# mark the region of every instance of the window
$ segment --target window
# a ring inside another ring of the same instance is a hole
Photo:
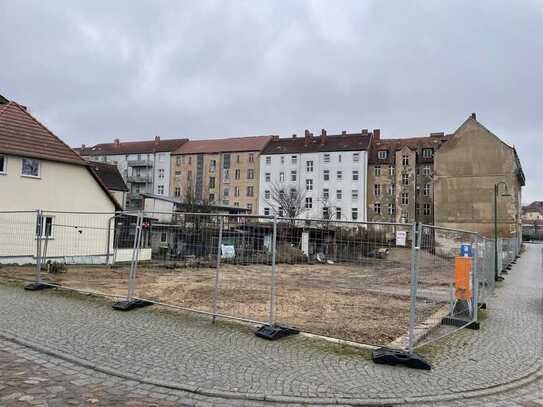
[[[240,171],[242,170],[238,169],[235,169],[235,179],[238,180],[240,179]]]
[[[6,174],[7,172],[7,157],[0,155],[0,174]]]
[[[330,177],[330,171],[328,170],[324,170],[323,175],[324,181],[329,181]]]
[[[374,167],[374,176],[380,176],[381,174],[381,167],[377,165],[375,166]]]
[[[280,177],[280,182],[284,182],[285,180],[285,176],[284,172],[280,172],[280,176],[279,179]]]
[[[342,190],[337,190],[336,193],[336,198],[339,200],[343,199],[342,198]]]
[[[341,208],[337,207],[336,210],[336,219],[341,220],[342,215],[341,210]]]
[[[376,215],[380,215],[381,213],[381,204],[379,203],[374,203],[374,209],[373,207],[374,212]]]
[[[330,161],[330,154],[325,154],[324,153],[323,158],[324,163],[329,163]]]
[[[215,187],[215,177],[209,177],[209,189],[214,189]]]
[[[328,200],[329,198],[329,189],[325,188],[327,189],[323,189],[323,200]]]
[[[359,180],[359,171],[355,170],[353,170],[352,173],[352,180],[355,181]]]
[[[431,213],[431,208],[430,204],[426,203],[425,203],[423,207],[423,215],[425,216],[429,216]]]
[[[253,204],[249,203],[247,205],[248,212],[250,215],[253,211]]]
[[[407,173],[403,173],[402,176],[402,185],[409,185],[409,174]]]
[[[175,197],[180,197],[180,187],[175,187]]]
[[[284,156],[281,156],[280,159],[281,164],[284,164],[285,159]]]
[[[358,219],[358,208],[352,208],[352,211],[351,216],[353,221],[359,220]]]
[[[265,158],[265,162],[267,165],[271,165],[271,156],[266,156]],[[268,209],[269,211],[269,208]]]
[[[337,171],[336,177],[337,175],[337,180],[342,180],[342,171]]]
[[[322,214],[323,219],[328,219],[330,218],[330,214],[329,209],[328,207],[323,207],[322,210],[323,211]]]
[[[342,162],[342,157],[340,153],[338,156],[338,162]]]
[[[404,205],[408,205],[409,203],[409,194],[406,192],[402,192],[401,195],[401,204]]]
[[[236,157],[236,163],[238,163],[239,165],[240,161],[240,156],[239,153]]]
[[[389,184],[388,187],[388,194],[390,195],[394,195],[395,193],[395,184]]]
[[[296,170],[292,170],[291,173],[291,181],[296,181],[297,177],[297,175]]]
[[[290,191],[290,197],[294,199],[295,197],[296,199],[297,194],[297,190],[295,188],[291,188]]]
[[[402,165],[404,166],[408,166],[409,164],[409,156],[407,155],[403,155],[402,158]]]
[[[228,197],[229,195],[229,189],[228,187],[224,187],[223,195],[224,197]]]
[[[429,165],[425,165],[423,168],[423,172],[422,170],[423,175],[428,176],[432,175],[431,174],[431,167]]]
[[[374,184],[374,195],[376,196],[380,196],[381,194],[381,184]]]
[[[43,216],[40,221],[37,225],[36,229],[36,233],[41,239],[48,238],[52,238],[53,236],[53,216]]]
[[[185,156],[181,156],[181,163],[184,164],[185,164]]]
[[[380,160],[384,160],[386,159],[388,155],[388,151],[386,150],[381,150],[379,151],[378,152],[378,159]]]
[[[264,210],[264,214],[265,216],[269,216],[270,214],[270,209],[269,207],[265,207]]]
[[[279,192],[279,196],[280,200],[284,200],[285,198],[285,192],[284,190],[280,190]]]
[[[23,176],[34,177],[40,177],[40,161],[35,159],[23,158],[22,161],[22,174]]]
[[[191,165],[192,163],[192,156],[188,156],[188,164]]]
[[[255,162],[254,161],[254,153],[249,153],[248,156],[248,161],[251,163]]]
[[[423,195],[425,196],[429,196],[431,191],[431,185],[430,183],[426,183],[423,188]]]
[[[210,160],[209,167],[210,172],[213,173],[216,171],[216,160]]]
[[[283,217],[284,215],[284,211],[282,207],[279,207],[278,209],[278,213],[279,217]]]
[[[225,180],[229,180],[230,176],[230,174],[229,169],[224,169],[223,174],[223,179]]]
[[[162,185],[158,185],[157,188],[157,192],[159,195],[163,195],[164,193],[164,186]]]
[[[394,205],[391,203],[389,203],[388,206],[388,215],[393,215],[395,211]]]
[[[230,168],[230,164],[231,156],[230,154],[224,154],[223,157],[223,169],[228,169]]]
[[[313,189],[313,180],[311,179],[306,179],[306,190],[308,191],[312,191]]]
[[[395,167],[393,166],[389,166],[389,174],[390,176],[394,176],[395,174]]]
[[[247,172],[247,179],[254,179],[254,169],[248,169]]]
[[[163,169],[159,169],[158,172],[158,178],[160,179],[164,179],[165,174],[165,170]]]
[[[181,158],[182,158],[181,156],[177,156],[176,159],[176,164],[178,167],[181,163]]]
[[[292,164],[296,164],[297,162],[297,157],[298,156],[295,155],[291,156],[291,162]]]
[[[429,148],[424,148],[422,152],[423,158],[431,158],[433,155],[433,149]]]
[[[239,197],[240,195],[240,190],[238,186],[237,185],[234,189],[234,195],[235,197]]]
[[[164,162],[165,156],[165,154],[164,153],[160,153],[159,156],[159,162]]]
[[[358,153],[353,153],[353,162],[359,162],[360,156],[360,154]]]
[[[160,238],[161,243],[167,243],[167,233],[165,232],[161,232],[161,240]]]
[[[352,200],[358,200],[358,190],[352,190]]]
[[[234,206],[239,207],[239,202],[234,202]]]
[[[175,172],[175,176],[178,177],[181,175],[181,171],[177,170]]]
[[[214,202],[215,200],[215,195],[214,193],[210,193],[209,196],[209,200],[210,202]]]
[[[254,186],[247,186],[247,197],[253,197],[254,195]]]
[[[306,161],[306,172],[313,172],[313,161]]]
[[[311,209],[312,207],[312,198],[310,197],[306,197],[305,200],[305,208],[307,209]]]

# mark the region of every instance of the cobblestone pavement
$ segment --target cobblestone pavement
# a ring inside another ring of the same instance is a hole
[[[532,381],[539,376],[543,338],[542,297],[542,273],[539,246],[528,246],[527,251],[517,263],[496,296],[488,301],[489,314],[480,331],[464,330],[426,349],[433,364],[433,371],[417,371],[404,368],[375,365],[359,352],[352,352],[299,337],[293,337],[275,342],[262,341],[252,335],[250,329],[234,324],[211,325],[208,319],[164,311],[158,307],[143,309],[129,313],[114,312],[106,300],[68,294],[60,291],[24,292],[18,287],[0,286],[0,334],[90,364],[107,372],[126,377],[138,377],[147,383],[162,384],[187,390],[177,400],[194,392],[232,397],[253,397],[248,403],[253,406],[263,399],[278,402],[294,401],[315,403],[364,404],[375,402],[386,404],[427,401],[432,405],[510,405],[516,397],[532,404],[518,404],[527,407],[538,406],[537,392],[541,389],[540,381]],[[437,404],[437,398],[463,396],[476,398]],[[526,389],[532,389],[533,397],[523,393]],[[493,396],[497,389],[508,391]]]

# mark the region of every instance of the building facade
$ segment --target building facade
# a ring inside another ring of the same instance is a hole
[[[317,138],[307,130],[303,138],[294,135],[290,138],[275,137],[263,151],[260,157],[260,179],[259,214],[317,219],[366,221],[366,203],[368,152],[372,134],[365,129],[360,133],[344,133],[340,135],[328,135],[324,129]]]
[[[403,223],[421,222],[428,224],[434,224],[434,189],[433,185],[434,163],[434,154],[451,136],[440,133],[433,133],[428,137],[422,137],[398,139],[381,139],[378,132],[374,137],[369,156],[368,177],[368,217],[369,221]]]
[[[173,196],[188,204],[195,202],[206,204],[217,204],[245,208],[253,214],[258,212],[259,181],[259,157],[262,150],[271,140],[273,136],[255,136],[253,137],[230,138],[211,140],[198,140],[190,141],[184,144],[172,154],[171,169],[172,176],[170,188]]]
[[[435,223],[440,226],[478,232],[490,238],[494,235],[494,191],[497,183],[506,183],[507,192],[504,185],[500,184],[497,209],[498,235],[506,238],[521,235],[521,190],[525,183],[525,179],[521,164],[515,149],[501,140],[476,120],[476,115],[472,114],[455,132],[448,142],[443,145],[435,154],[434,197]]]
[[[117,166],[129,189],[125,206],[129,209],[142,208],[143,202],[141,194],[146,193],[168,196],[170,195],[171,175],[171,153],[188,141],[184,139],[177,139],[161,140],[159,136],[150,141],[121,142],[117,139],[112,143],[98,144],[91,147],[83,145],[79,149],[75,149],[83,158],[93,161],[113,164]]]

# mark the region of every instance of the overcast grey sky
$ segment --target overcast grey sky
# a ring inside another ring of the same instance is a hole
[[[23,104],[61,138],[73,146],[130,139],[189,137],[193,139],[261,134],[299,135],[306,128],[316,132],[381,128],[383,138],[424,135],[434,131],[453,132],[471,112],[477,112],[478,119],[503,140],[517,147],[528,181],[522,201],[543,199],[543,110],[543,1],[232,1],[0,1],[0,93]]]

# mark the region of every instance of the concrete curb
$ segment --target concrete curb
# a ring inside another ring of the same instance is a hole
[[[487,388],[482,388],[459,393],[422,396],[418,397],[370,399],[366,398],[347,398],[343,397],[331,398],[311,398],[305,397],[231,392],[205,388],[177,383],[162,381],[150,378],[141,377],[105,366],[101,366],[87,360],[53,349],[44,346],[8,333],[0,331],[0,338],[10,341],[34,350],[99,372],[124,379],[174,390],[178,390],[211,397],[242,400],[264,401],[313,405],[326,405],[337,404],[359,406],[383,406],[396,404],[417,403],[431,403],[467,399],[492,395],[507,392],[527,385],[543,378],[543,366],[538,367],[521,378]]]

